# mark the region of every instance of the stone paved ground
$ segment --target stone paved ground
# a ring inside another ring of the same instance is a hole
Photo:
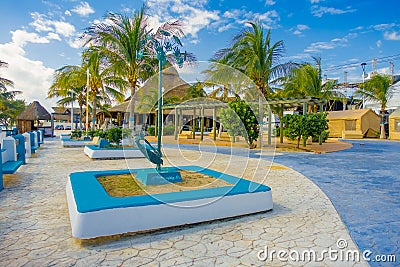
[[[187,165],[199,165],[265,183],[272,188],[274,203],[274,210],[269,212],[229,219],[144,233],[124,235],[82,241],[71,237],[65,190],[68,174],[75,171],[143,167],[151,166],[146,159],[93,161],[84,156],[82,148],[61,148],[59,140],[47,141],[34,157],[29,159],[28,164],[21,167],[16,175],[4,175],[5,188],[0,194],[0,252],[1,266],[139,266],[252,266],[272,265],[277,266],[289,265],[308,266],[366,266],[366,262],[332,262],[327,256],[322,262],[283,262],[277,259],[260,261],[256,255],[267,246],[269,250],[303,251],[311,249],[319,253],[330,248],[337,249],[336,243],[339,238],[347,241],[347,249],[353,250],[357,249],[336,211],[324,193],[306,177],[290,169],[275,166],[270,169],[270,162],[264,160],[248,159],[243,157],[194,151],[179,151],[175,149],[166,149],[166,161],[172,164]]]

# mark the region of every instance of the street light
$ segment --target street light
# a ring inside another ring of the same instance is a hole
[[[362,62],[364,63],[361,63],[362,71],[362,81],[363,85],[362,87],[364,91],[365,75],[365,69],[366,63]],[[362,107],[364,110],[365,106],[365,97],[363,94],[362,103]]]

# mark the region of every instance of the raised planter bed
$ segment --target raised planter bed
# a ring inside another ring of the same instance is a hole
[[[112,197],[108,195],[96,178],[100,176],[136,173],[141,169],[78,172],[70,174],[66,187],[67,198],[72,234],[76,238],[84,239],[138,231],[151,230],[175,226],[202,222],[254,213],[271,210],[273,206],[271,189],[267,186],[229,175],[195,166],[185,166],[178,169],[199,172],[227,182],[234,185],[215,188],[191,190],[187,191],[149,195],[126,197]]]
[[[143,158],[145,157],[142,153],[138,148],[102,148],[98,146],[92,145],[88,145],[84,147],[84,152],[89,158],[94,159],[113,159],[134,158]]]

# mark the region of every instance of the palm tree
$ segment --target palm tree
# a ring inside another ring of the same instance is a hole
[[[124,96],[122,92],[125,84],[126,84],[124,80],[116,76],[114,76],[112,71],[104,60],[104,55],[101,50],[96,47],[91,47],[83,51],[83,61],[84,69],[89,69],[89,92],[92,104],[92,115],[93,129],[95,125],[97,110],[97,104],[99,100],[107,103],[111,103],[110,96],[122,103]],[[118,90],[114,88],[120,88]]]
[[[125,92],[129,87],[132,100],[138,86],[140,79],[144,80],[155,73],[154,68],[156,61],[152,60],[153,64],[149,64],[149,58],[145,57],[140,60],[137,56],[137,52],[145,47],[147,41],[146,37],[150,34],[146,30],[146,21],[144,16],[145,6],[143,6],[139,12],[136,12],[132,18],[122,14],[108,13],[106,17],[107,22],[95,24],[86,29],[82,37],[86,39],[85,45],[92,42],[102,53],[108,61],[110,73],[125,80],[126,84],[121,91]],[[134,110],[134,105],[131,105],[130,116],[133,120]]]
[[[249,77],[250,77],[264,97],[268,98],[271,90],[270,85],[280,77],[284,76],[293,66],[292,62],[281,64],[279,62],[284,52],[284,44],[282,40],[272,44],[271,41],[271,32],[269,29],[265,35],[263,24],[261,21],[257,20],[254,22],[247,22],[251,27],[250,29],[246,29],[233,38],[233,44],[231,47],[220,50],[215,54],[214,58],[217,62],[228,65],[243,72]]]
[[[259,91],[259,121],[261,122],[264,116],[262,96],[268,98],[271,93],[271,85],[275,83],[278,79],[286,74],[289,70],[293,68],[294,64],[290,62],[283,64],[279,62],[284,52],[284,44],[282,40],[275,43],[271,43],[271,32],[269,29],[265,35],[263,24],[260,20],[247,23],[252,27],[244,30],[233,38],[233,43],[231,47],[220,50],[216,53],[213,59],[220,63],[228,65],[239,70],[248,76],[255,84]],[[262,139],[263,131],[259,130],[260,134],[258,140],[258,147],[262,146]]]
[[[382,139],[386,138],[385,127],[384,128],[385,116],[385,111],[387,103],[393,96],[394,88],[390,85],[392,85],[392,76],[386,75],[376,74],[369,80],[360,86],[356,93],[364,96],[366,100],[370,100],[376,102],[378,102],[381,106],[381,129],[380,138]]]
[[[310,63],[301,64],[298,68],[294,68],[284,80],[284,89],[280,93],[280,97],[296,97],[303,98],[308,96],[311,97],[320,98],[328,100],[343,98],[343,95],[339,92],[334,90],[335,86],[337,82],[333,80],[329,80],[324,83],[321,76],[321,58],[313,57],[316,66],[314,66]]]
[[[56,70],[53,84],[50,86],[47,97],[50,98],[61,97],[61,99],[57,101],[58,105],[65,106],[74,101],[78,101],[80,112],[81,123],[82,123],[83,113],[83,105],[89,105],[86,102],[86,71],[83,66],[73,65],[68,65]],[[80,125],[81,130],[83,125]]]
[[[14,82],[6,78],[0,76],[0,92],[3,92],[7,91],[7,86],[12,87],[14,86]],[[8,63],[4,62],[5,61],[0,60],[0,68],[7,67],[8,67]]]

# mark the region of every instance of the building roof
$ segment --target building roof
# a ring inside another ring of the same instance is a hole
[[[332,120],[353,120],[358,119],[365,115],[366,113],[371,112],[378,116],[377,114],[370,109],[360,109],[356,110],[334,111],[328,112],[327,119]]]
[[[51,120],[51,116],[49,112],[37,101],[33,101],[25,110],[21,112],[21,114],[16,118],[19,120],[33,121],[38,120]]]
[[[399,119],[400,117],[400,108],[397,108],[395,111],[390,114],[389,118],[394,118]]]

